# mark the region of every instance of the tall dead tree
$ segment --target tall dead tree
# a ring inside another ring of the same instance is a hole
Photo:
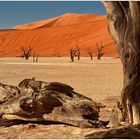
[[[28,60],[31,55],[32,49],[30,46],[23,46],[25,47],[21,47],[22,52],[23,52],[22,56],[24,56],[22,57],[26,59],[24,60]]]
[[[33,56],[33,63],[38,61],[39,55],[36,55],[34,51]]]
[[[80,59],[80,50],[78,46],[78,44],[76,48],[77,50],[77,55],[79,61]]]
[[[123,86],[121,97],[121,101],[123,109],[123,116],[125,113],[129,121],[129,123],[134,124],[140,124],[140,38],[140,2],[136,1],[108,1],[104,2],[103,2],[107,10],[107,15],[109,31],[112,36],[114,41],[115,41],[123,66],[124,83]]]
[[[37,53],[36,57],[35,62],[38,62],[39,56]]]
[[[93,52],[91,48],[89,48],[88,51],[87,51],[91,59],[92,61],[93,59]]]
[[[72,48],[71,47],[70,52],[71,61],[74,62],[74,58],[76,54],[76,50]]]
[[[97,60],[100,60],[103,55],[104,55],[103,50],[104,47],[103,46],[99,46],[98,42],[96,45],[97,49]]]
[[[33,64],[35,61],[35,52],[33,52]]]

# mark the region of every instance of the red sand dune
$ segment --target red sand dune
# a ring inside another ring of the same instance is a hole
[[[34,50],[31,52],[34,52],[40,56],[69,56],[69,50],[72,48],[76,48],[77,44],[79,48],[80,48],[82,57],[83,56],[87,56],[87,49],[89,48],[93,49],[93,53],[95,57],[97,51],[96,47],[96,43],[102,44],[104,47],[103,51],[104,51],[105,56],[117,56],[117,52],[114,44],[109,34],[108,33],[106,16],[97,15],[93,14],[64,14],[66,15],[59,16],[54,18],[26,24],[20,25],[17,26],[12,29],[2,30],[0,32],[0,56],[18,56],[22,55],[22,53],[21,48],[25,46],[29,46]]]

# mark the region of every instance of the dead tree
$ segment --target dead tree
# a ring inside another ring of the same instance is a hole
[[[39,55],[36,55],[36,62],[38,62]]]
[[[92,61],[93,59],[93,52],[91,48],[89,48],[88,51],[87,51],[91,59]]]
[[[22,57],[26,59],[24,60],[28,60],[31,55],[32,49],[30,46],[23,46],[25,47],[21,47],[22,52],[23,52],[22,56],[24,56]]]
[[[97,42],[96,46],[97,48],[97,60],[100,60],[103,55],[104,55],[103,50],[104,47],[103,46],[99,46]]]
[[[70,52],[71,61],[74,62],[74,58],[76,54],[76,50],[72,48],[71,47]]]
[[[33,56],[33,63],[38,61],[39,55],[36,55],[34,51]]]
[[[80,50],[78,46],[78,44],[76,48],[77,50],[77,55],[79,61],[80,59]]]
[[[138,1],[109,1],[104,2],[104,4],[107,10],[107,15],[109,31],[112,36],[113,39],[117,46],[118,51],[123,65],[123,70],[124,80],[122,92],[121,97],[121,101],[123,109],[123,116],[125,116],[126,115],[129,121],[129,123],[134,124],[140,124],[140,38],[139,40],[140,34],[140,2]]]
[[[35,61],[35,51],[33,54],[33,64]]]
[[[61,57],[61,54],[57,51],[56,55],[57,57]]]

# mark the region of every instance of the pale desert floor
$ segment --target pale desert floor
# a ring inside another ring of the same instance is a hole
[[[112,109],[118,99],[119,101],[123,80],[122,71],[122,67],[120,59],[112,58],[104,58],[101,60],[96,60],[95,58],[91,62],[90,58],[83,58],[83,56],[79,62],[76,57],[73,64],[68,57],[66,58],[59,57],[55,58],[39,58],[38,63],[32,63],[32,58],[28,61],[24,60],[21,58],[0,58],[0,82],[8,84],[17,85],[22,79],[36,77],[36,80],[51,81],[56,81],[64,83],[72,86],[75,90],[75,91],[87,96],[91,98],[95,101],[101,102],[107,106],[105,110],[101,110],[101,118],[109,118]],[[35,127],[32,128],[29,126],[33,124],[19,124],[21,125],[16,125],[9,127],[0,127],[0,138],[83,138],[87,134],[100,130],[100,129],[88,128],[82,129],[84,128],[78,128],[70,126],[62,125],[39,125],[35,124]]]

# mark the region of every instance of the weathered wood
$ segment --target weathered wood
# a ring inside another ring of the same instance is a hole
[[[121,96],[121,101],[123,109],[123,114],[124,118],[126,115],[125,121],[129,121],[130,124],[140,124],[140,72],[140,38],[139,40],[140,34],[140,2],[136,1],[107,1],[103,3],[106,7],[107,11],[107,15],[109,31],[112,36],[115,43],[116,43],[117,47],[123,66],[124,79],[124,83]]]
[[[20,95],[20,89],[18,87],[10,85],[5,85],[7,84],[0,83],[0,104],[1,104],[7,101],[11,98],[17,96],[19,93]]]
[[[51,83],[40,81],[35,81],[35,77],[31,79],[25,79],[19,83],[17,90],[20,90],[19,94],[10,98],[9,97],[7,101],[1,103],[0,110],[0,114],[3,119],[8,120],[14,120],[35,121],[47,121],[58,122],[67,124],[80,127],[98,127],[102,125],[102,123],[98,120],[100,109],[103,105],[99,103],[94,102],[94,101],[87,97],[75,92],[73,88],[65,84],[56,82],[51,82]]]
[[[120,104],[118,101],[117,103],[113,110],[112,109],[112,114],[110,118],[109,123],[107,126],[108,127],[112,127],[110,128],[114,127],[117,127],[121,125],[122,121],[122,111],[120,105]]]
[[[140,137],[140,125],[134,125],[136,126],[131,126],[120,128],[112,129],[105,131],[100,131],[90,134],[86,135],[85,137],[88,139],[113,139],[111,138],[118,139],[139,139]]]

